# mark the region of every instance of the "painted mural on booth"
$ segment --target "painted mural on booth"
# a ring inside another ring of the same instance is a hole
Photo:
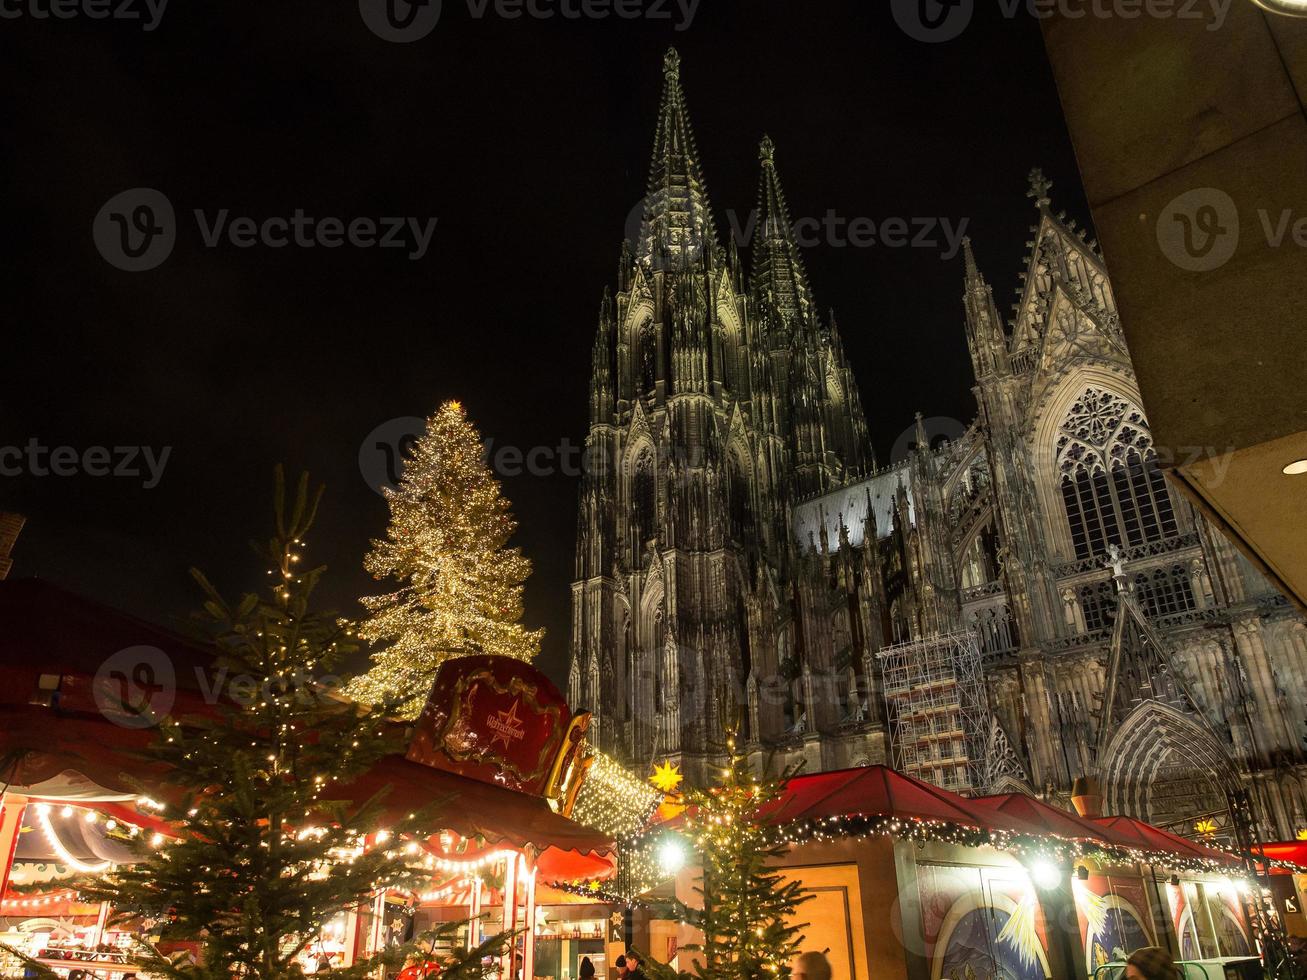
[[[918,880],[926,958],[931,965],[931,980],[1041,980],[1049,976],[1045,924],[1038,900],[1025,873],[1004,868],[923,864],[918,865]]]

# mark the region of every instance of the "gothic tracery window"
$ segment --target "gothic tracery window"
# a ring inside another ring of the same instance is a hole
[[[1086,631],[1095,632],[1110,627],[1115,619],[1117,604],[1116,588],[1111,579],[1082,586],[1076,591],[1084,617]]]
[[[1114,393],[1090,387],[1075,402],[1061,426],[1057,444],[1057,459],[1062,493],[1077,559],[1104,554],[1109,546],[1133,547],[1177,534],[1174,512],[1164,480],[1157,463],[1146,419],[1140,409]]]
[[[647,446],[638,456],[634,466],[631,488],[633,509],[637,536],[637,546],[642,552],[644,544],[654,536],[656,525],[657,503],[657,486],[653,452]]]
[[[1192,610],[1196,605],[1190,577],[1185,566],[1161,567],[1150,573],[1141,573],[1135,576],[1135,592],[1141,607],[1150,618],[1175,614]]]
[[[745,467],[736,454],[730,453],[728,460],[728,477],[727,488],[731,527],[731,536],[734,541],[742,542],[752,535],[753,519],[749,483],[745,474]]]
[[[987,523],[972,539],[962,557],[961,588],[966,589],[984,585],[999,578],[999,570],[997,558],[997,539],[992,524]]]
[[[639,333],[639,343],[638,350],[640,377],[640,395],[645,396],[651,393],[655,387],[657,372],[657,340],[652,319],[647,319],[642,323]]]

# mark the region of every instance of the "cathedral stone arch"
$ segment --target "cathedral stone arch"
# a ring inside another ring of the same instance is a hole
[[[754,528],[753,474],[751,463],[751,455],[741,439],[733,439],[726,455],[726,479],[728,511],[732,538],[737,541],[749,540]]]
[[[1102,366],[1085,366],[1070,374],[1047,399],[1033,422],[1031,443],[1037,495],[1052,552],[1067,560],[1103,554],[1111,543],[1126,548],[1175,534],[1178,529],[1174,506],[1158,465],[1149,425],[1134,385]]]
[[[1001,572],[998,557],[999,543],[991,505],[978,517],[958,546],[960,588],[964,590],[999,580]]]
[[[1224,814],[1227,810],[1227,794],[1238,786],[1229,756],[1213,735],[1190,716],[1172,706],[1156,701],[1144,701],[1136,707],[1116,730],[1100,757],[1099,767],[1109,813],[1130,815],[1161,826],[1174,825],[1202,814]]]
[[[632,544],[638,562],[646,543],[655,536],[657,528],[658,500],[658,478],[655,449],[652,440],[647,433],[642,433],[628,447],[624,457],[623,473],[628,507],[636,537]]]
[[[984,439],[976,437],[976,430],[973,422],[973,427],[959,439],[956,445],[970,439],[970,443],[955,467],[944,482],[942,490],[946,504],[950,505],[959,493],[971,493],[975,488],[975,484],[979,481],[984,483],[983,489],[987,489],[990,483],[988,457],[985,451]]]
[[[725,390],[739,398],[747,393],[747,386],[744,382],[747,375],[747,357],[742,326],[739,317],[733,307],[728,304],[719,304],[717,311],[718,332],[723,369],[722,373]]]
[[[826,397],[833,411],[841,411],[845,405],[846,399],[845,389],[836,365],[832,357],[828,362],[825,381]]]

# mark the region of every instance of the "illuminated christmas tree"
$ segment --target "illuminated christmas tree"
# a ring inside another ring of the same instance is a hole
[[[521,626],[523,584],[532,571],[530,562],[506,543],[517,527],[499,484],[485,460],[482,439],[457,401],[442,404],[408,454],[398,488],[387,492],[392,517],[385,538],[374,542],[364,566],[377,578],[399,582],[397,591],[362,599],[370,614],[360,627],[360,636],[383,647],[372,656],[373,667],[349,688],[350,695],[369,704],[394,696],[408,698],[402,714],[416,717],[440,664],[451,657],[479,654],[500,655],[530,661],[538,654],[543,632]]]
[[[111,903],[114,922],[145,923],[161,945],[144,943],[130,965],[148,975],[179,980],[287,980],[303,976],[302,959],[323,955],[323,937],[349,913],[370,911],[376,895],[388,889],[419,890],[432,880],[420,844],[441,830],[436,807],[389,821],[383,813],[383,794],[351,801],[348,787],[385,755],[403,751],[403,741],[383,704],[367,710],[342,699],[317,679],[330,677],[353,646],[349,628],[334,615],[314,609],[312,595],[324,568],[301,568],[305,537],[320,499],[302,477],[289,507],[278,469],[274,535],[256,548],[267,565],[268,590],[229,603],[200,572],[193,573],[205,592],[205,623],[219,653],[211,681],[218,700],[203,717],[163,717],[146,759],[171,788],[154,804],[175,837],[153,834],[136,838],[137,860],[76,883],[82,900]],[[347,980],[375,975],[381,968],[395,969],[438,937],[429,935],[411,945],[394,945],[332,973]],[[497,936],[473,950],[447,956],[441,979],[484,977],[481,956],[504,949],[507,937]],[[159,948],[164,943],[198,943],[199,962],[165,957]],[[443,925],[439,938],[451,939],[459,923]]]
[[[758,811],[779,795],[783,780],[759,779],[737,745],[737,733],[727,735],[728,762],[718,786],[709,790],[690,789],[685,792],[686,830],[702,861],[702,877],[695,889],[703,898],[702,910],[680,907],[681,917],[704,933],[702,943],[685,948],[698,952],[703,960],[695,975],[703,980],[756,980],[760,978],[789,976],[789,963],[798,952],[804,925],[792,922],[800,904],[810,898],[796,881],[787,881],[769,865],[787,852],[788,847],[773,833]]]

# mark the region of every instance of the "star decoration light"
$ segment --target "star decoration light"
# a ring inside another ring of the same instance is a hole
[[[650,778],[650,782],[659,790],[665,794],[671,794],[675,792],[679,784],[683,781],[683,777],[678,766],[668,760],[660,765],[656,765],[654,773]]]

